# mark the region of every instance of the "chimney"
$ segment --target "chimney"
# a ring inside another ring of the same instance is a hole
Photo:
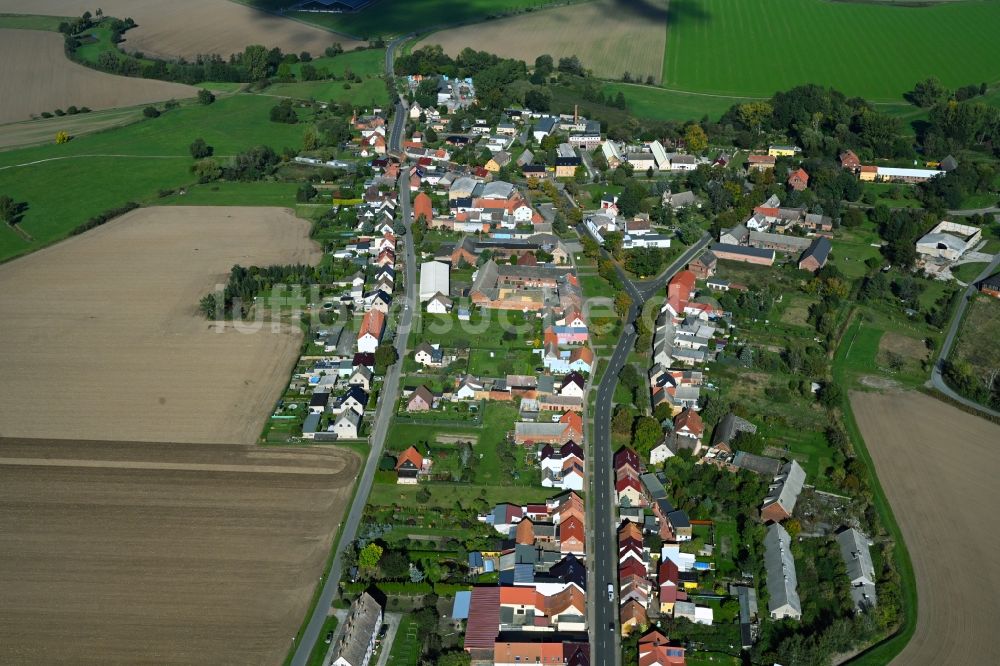
[[[574,124],[578,124],[578,104],[574,104]]]

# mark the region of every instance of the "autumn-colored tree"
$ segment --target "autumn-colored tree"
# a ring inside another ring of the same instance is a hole
[[[699,124],[691,124],[685,132],[685,143],[688,150],[695,153],[698,153],[706,149],[708,145],[708,138],[705,132]]]
[[[358,563],[360,567],[369,571],[373,571],[378,565],[383,553],[383,548],[377,544],[371,543],[366,546],[359,552],[358,559]]]
[[[624,318],[626,317],[632,304],[632,300],[627,293],[623,291],[620,291],[615,294],[614,303],[615,310],[619,317]]]
[[[65,131],[59,131],[56,135],[55,140],[57,144],[64,144],[69,142],[71,138],[69,134]]]

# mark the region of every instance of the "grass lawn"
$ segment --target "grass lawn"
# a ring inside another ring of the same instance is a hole
[[[319,634],[320,638],[315,644],[307,662],[308,666],[322,666],[330,646],[324,641],[329,632],[335,631],[338,623],[336,616],[331,615],[326,618]]]
[[[158,204],[190,206],[194,205],[251,206],[276,206],[295,207],[296,202],[295,197],[298,186],[296,183],[272,182],[218,182],[187,187],[184,194],[175,194],[159,200]]]
[[[968,283],[976,279],[988,264],[985,262],[977,263],[969,263],[960,265],[951,269],[952,275],[957,279],[963,282]]]
[[[954,360],[960,359],[968,362],[972,367],[974,375],[979,376],[992,369],[1000,367],[1000,347],[995,342],[997,333],[1000,329],[1000,300],[987,296],[981,295],[974,298],[970,304],[960,329],[960,333],[950,357]],[[985,339],[993,342],[984,344]]]
[[[23,14],[6,14],[0,13],[0,29],[21,29],[34,30],[57,31],[61,22],[71,19],[54,16],[50,16]]]
[[[286,83],[274,83],[265,90],[265,94],[273,96],[281,96],[307,100],[342,102],[349,102],[357,106],[369,107],[388,104],[388,95],[384,81],[380,78],[373,77],[364,79],[361,83],[347,83],[343,81],[321,81]]]
[[[719,119],[732,106],[759,98],[697,93],[636,84],[609,82],[604,85],[602,91],[606,96],[614,97],[620,92],[625,97],[627,111],[634,116],[656,120],[673,120],[677,121],[698,120],[705,116],[714,121]]]
[[[490,505],[502,502],[541,502],[557,493],[552,488],[519,486],[513,487],[509,485],[495,486],[475,484],[431,483],[427,487],[431,492],[431,497],[425,505],[429,507],[452,508],[457,501],[466,505],[481,495]],[[398,503],[411,506],[418,506],[415,496],[420,488],[425,486],[375,483],[368,499],[368,504],[378,506],[386,506]]]
[[[128,202],[157,202],[159,190],[176,188],[193,183],[190,167],[193,163],[188,148],[193,140],[200,137],[213,147],[219,160],[255,145],[267,144],[279,151],[283,146],[299,146],[305,126],[269,122],[268,115],[275,99],[259,96],[239,95],[221,98],[210,106],[190,104],[168,112],[155,119],[148,119],[110,130],[81,136],[64,145],[49,144],[0,152],[0,176],[5,194],[29,205],[20,227],[35,239],[29,243],[7,227],[0,230],[0,261],[41,247],[62,238],[72,229],[95,215]],[[58,194],[53,193],[54,184],[58,184]]]
[[[501,377],[507,374],[535,374],[535,368],[541,364],[541,358],[528,349],[511,349],[504,351],[498,351],[486,349],[472,349],[470,353],[468,372],[479,377]]]
[[[911,186],[905,184],[889,183],[875,183],[867,182],[862,185],[863,192],[876,194],[877,203],[885,204],[891,208],[919,208],[923,205],[915,196],[916,190]]]
[[[498,350],[505,349],[529,350],[535,347],[536,338],[540,346],[541,330],[541,320],[534,316],[512,311],[474,309],[470,321],[459,321],[456,314],[423,314],[419,322],[419,327],[413,329],[413,340],[440,344],[444,347],[454,348],[460,344],[466,344],[473,348]],[[501,336],[508,331],[515,331],[516,339],[506,340]]]
[[[669,7],[668,34],[664,68],[664,87],[711,93],[765,96],[806,82],[832,86],[851,96],[861,96],[874,100],[896,101],[919,80],[936,75],[946,87],[956,87],[974,81],[995,81],[1000,67],[1000,50],[990,46],[993,42],[993,27],[1000,23],[1000,3],[994,1],[941,3],[925,7],[888,6],[880,3],[845,3],[816,0],[785,0],[778,11],[770,0],[672,0]],[[807,39],[809,57],[776,56],[774,48],[754,48],[749,36],[756,42],[781,49]],[[946,51],[926,47],[936,43],[954,44]]]
[[[588,299],[598,297],[613,298],[617,291],[604,279],[597,274],[593,275],[585,275],[579,276],[579,278],[584,295]]]
[[[290,12],[292,17],[363,39],[379,36],[390,36],[425,31],[433,27],[481,21],[488,17],[521,10],[540,8],[552,4],[555,0],[423,0],[417,3],[400,0],[381,0],[368,8],[352,13],[328,13]],[[239,0],[245,4],[271,10],[278,10],[299,4],[301,0]]]
[[[401,666],[416,666],[422,647],[423,639],[419,632],[417,622],[409,616],[405,616],[401,620],[391,648],[388,663]]]
[[[380,76],[384,72],[385,58],[385,49],[365,49],[361,50],[350,51],[331,57],[324,56],[320,57],[315,57],[308,63],[299,62],[289,66],[296,78],[300,77],[302,65],[309,64],[319,70],[325,69],[331,74],[342,77],[347,70],[364,78],[370,75]]]
[[[866,260],[873,257],[882,261],[879,247],[873,247],[872,243],[880,242],[874,227],[867,225],[854,229],[846,229],[842,228],[832,241],[832,256],[831,261],[843,274],[852,279],[862,278],[867,272]]]
[[[896,568],[900,575],[904,610],[903,624],[894,635],[857,658],[852,662],[864,666],[890,663],[904,648],[915,631],[917,616],[917,601],[916,584],[911,560],[903,537],[877,476],[872,459],[855,420],[846,390],[841,405],[847,432],[853,443],[855,452],[868,469],[874,503],[883,524],[895,542],[893,552]],[[848,388],[856,370],[856,364],[851,357],[851,351],[864,326],[858,318],[845,334],[834,356],[832,372],[834,378],[844,389]],[[862,343],[862,348],[871,347],[869,343]]]

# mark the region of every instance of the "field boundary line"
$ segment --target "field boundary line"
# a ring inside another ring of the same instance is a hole
[[[80,158],[124,158],[155,159],[192,159],[186,155],[137,155],[115,154],[78,154],[48,158],[19,164],[0,166],[0,171],[9,169],[36,165],[49,162]],[[216,155],[215,157],[229,158],[233,156],[225,155]]]
[[[313,467],[293,467],[274,465],[241,465],[198,463],[180,463],[145,461],[86,460],[82,459],[24,458],[0,458],[0,466],[35,466],[127,469],[208,472],[288,474],[305,475],[335,475],[340,471]]]

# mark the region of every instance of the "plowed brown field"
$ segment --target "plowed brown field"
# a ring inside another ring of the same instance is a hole
[[[62,36],[56,33],[30,30],[0,29],[0,91],[0,124],[28,119],[32,115],[72,106],[102,109],[191,97],[197,93],[197,88],[177,83],[117,76],[97,71],[71,61],[65,56]],[[54,140],[54,130],[49,140]]]
[[[301,331],[267,325],[248,333],[207,321],[196,311],[199,299],[225,280],[233,264],[313,263],[319,259],[319,248],[308,238],[309,224],[284,209],[228,207],[170,207],[139,209],[101,227],[0,267],[0,436],[106,440],[223,443],[254,443],[295,362],[301,341]]]
[[[453,57],[466,47],[524,60],[531,66],[538,55],[549,54],[558,62],[559,57],[578,56],[583,65],[599,77],[620,79],[626,71],[635,79],[643,81],[651,75],[657,83],[661,80],[667,33],[665,0],[646,0],[636,3],[621,2],[617,0],[597,0],[588,3],[535,11],[516,16],[439,31],[424,38],[419,45],[440,44]]]
[[[325,48],[338,41],[348,51],[361,43],[346,37],[295,21],[256,10],[229,0],[108,0],[99,3],[105,15],[120,18],[132,17],[139,26],[126,33],[123,48],[165,58],[182,56],[190,59],[200,54],[219,54],[225,57],[243,50],[248,44],[262,44],[270,48],[276,46],[287,52],[309,51],[314,56],[322,55]],[[95,12],[96,4],[88,0],[0,0],[0,11],[18,13],[64,16],[79,16],[85,11]]]
[[[359,468],[359,456],[339,448],[269,449],[235,446],[0,439],[0,664],[280,664],[307,610]]]
[[[913,563],[919,598],[917,632],[893,664],[907,665],[970,664],[1000,664],[1000,644],[993,635],[995,618],[1000,617],[1000,571],[995,565],[1000,546],[1000,484],[1000,427],[917,392],[893,392],[882,393],[851,393],[851,403],[881,483],[898,522]]]

